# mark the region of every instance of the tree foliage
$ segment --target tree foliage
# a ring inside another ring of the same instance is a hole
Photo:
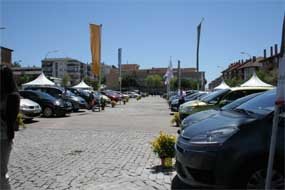
[[[159,75],[150,75],[146,77],[145,82],[148,87],[153,88],[161,88],[163,85],[163,81],[161,76]]]
[[[68,73],[65,73],[62,79],[62,82],[61,83],[63,87],[66,87],[70,85],[70,77]]]
[[[278,74],[277,70],[266,71],[264,70],[260,70],[256,72],[257,76],[264,82],[268,83],[275,86],[277,85],[278,78]]]
[[[85,83],[90,86],[93,87],[94,90],[98,90],[99,86],[99,84],[97,80],[88,78],[89,77],[85,77],[84,80]]]
[[[241,79],[236,77],[232,77],[234,78],[228,79],[225,80],[226,84],[227,84],[231,87],[235,87],[240,85],[245,81]]]
[[[137,87],[139,86],[135,77],[130,75],[125,75],[127,76],[123,76],[122,79],[122,87],[124,88]]]
[[[198,81],[189,79],[182,78],[181,81],[181,88],[184,89],[190,89],[194,90],[197,89],[198,83]],[[175,77],[171,79],[170,84],[171,89],[173,89],[177,90],[178,88],[178,81],[177,77]]]
[[[18,86],[20,86],[25,83],[29,82],[35,79],[37,77],[28,75],[26,74],[24,74],[20,76],[16,81]]]

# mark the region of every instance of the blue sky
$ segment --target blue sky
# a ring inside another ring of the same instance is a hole
[[[279,0],[199,0],[103,0],[0,0],[1,26],[7,28],[1,31],[1,45],[14,50],[13,61],[21,60],[23,65],[40,65],[47,52],[56,50],[60,52],[49,54],[49,57],[72,57],[84,62],[91,62],[89,39],[89,23],[103,24],[102,45],[102,59],[106,64],[117,65],[117,48],[123,48],[123,63],[135,63],[141,65],[141,68],[162,67],[167,67],[171,55],[173,59],[173,65],[177,66],[177,59],[181,60],[182,67],[195,67],[197,27],[202,17],[205,18],[202,28],[200,51],[200,70],[205,71],[208,82],[219,76],[221,70],[226,68],[228,64],[234,61],[247,58],[246,54],[241,56],[240,51],[248,52],[252,55],[263,55],[263,48],[269,48],[276,43],[280,46],[282,22],[285,9],[285,1]]]

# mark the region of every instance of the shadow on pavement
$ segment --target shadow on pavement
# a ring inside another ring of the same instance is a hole
[[[163,173],[165,175],[171,175],[175,170],[175,168],[174,167],[166,168],[160,165],[156,165],[158,166],[155,166],[151,168],[149,168],[151,173],[155,174],[159,173]]]
[[[190,186],[184,183],[179,179],[177,175],[173,178],[173,179],[171,183],[171,190],[188,190],[197,189],[201,189],[199,190],[206,189],[201,187],[196,187]]]
[[[30,120],[29,118],[28,120],[24,120],[24,124],[30,124],[39,122],[40,121],[32,119]]]

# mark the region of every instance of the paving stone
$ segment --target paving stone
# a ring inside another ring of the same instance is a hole
[[[9,166],[9,172],[13,189],[22,189],[26,190],[35,189],[54,189],[58,190],[77,189],[89,190],[132,189],[140,190],[157,189],[170,189],[171,181],[175,174],[174,170],[170,175],[160,172],[154,172],[152,168],[160,164],[160,159],[151,151],[150,141],[162,131],[176,135],[177,128],[170,127],[170,119],[169,110],[166,101],[158,97],[149,97],[139,100],[141,101],[131,100],[127,105],[119,105],[115,108],[108,108],[103,112],[98,113],[84,110],[84,113],[72,113],[70,117],[54,118],[36,118],[34,123],[26,124],[27,128],[16,133],[15,142],[11,156]]]

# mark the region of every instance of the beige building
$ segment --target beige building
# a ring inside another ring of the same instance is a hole
[[[122,64],[122,77],[130,76],[136,79],[137,82],[140,89],[143,90],[147,88],[145,85],[145,78],[150,75],[158,75],[162,77],[164,76],[167,70],[167,68],[159,68],[143,69],[139,69],[140,66],[137,64]],[[181,68],[181,76],[182,78],[200,81],[202,77],[205,79],[205,73],[203,72],[196,72],[196,68]],[[110,73],[106,75],[106,84],[108,88],[115,89],[119,89],[119,80],[118,82],[119,76],[119,70],[116,68],[112,68],[114,69],[111,69]],[[177,76],[178,73],[176,68],[174,69],[173,70],[174,76]],[[166,90],[165,87],[163,87],[163,90]]]

